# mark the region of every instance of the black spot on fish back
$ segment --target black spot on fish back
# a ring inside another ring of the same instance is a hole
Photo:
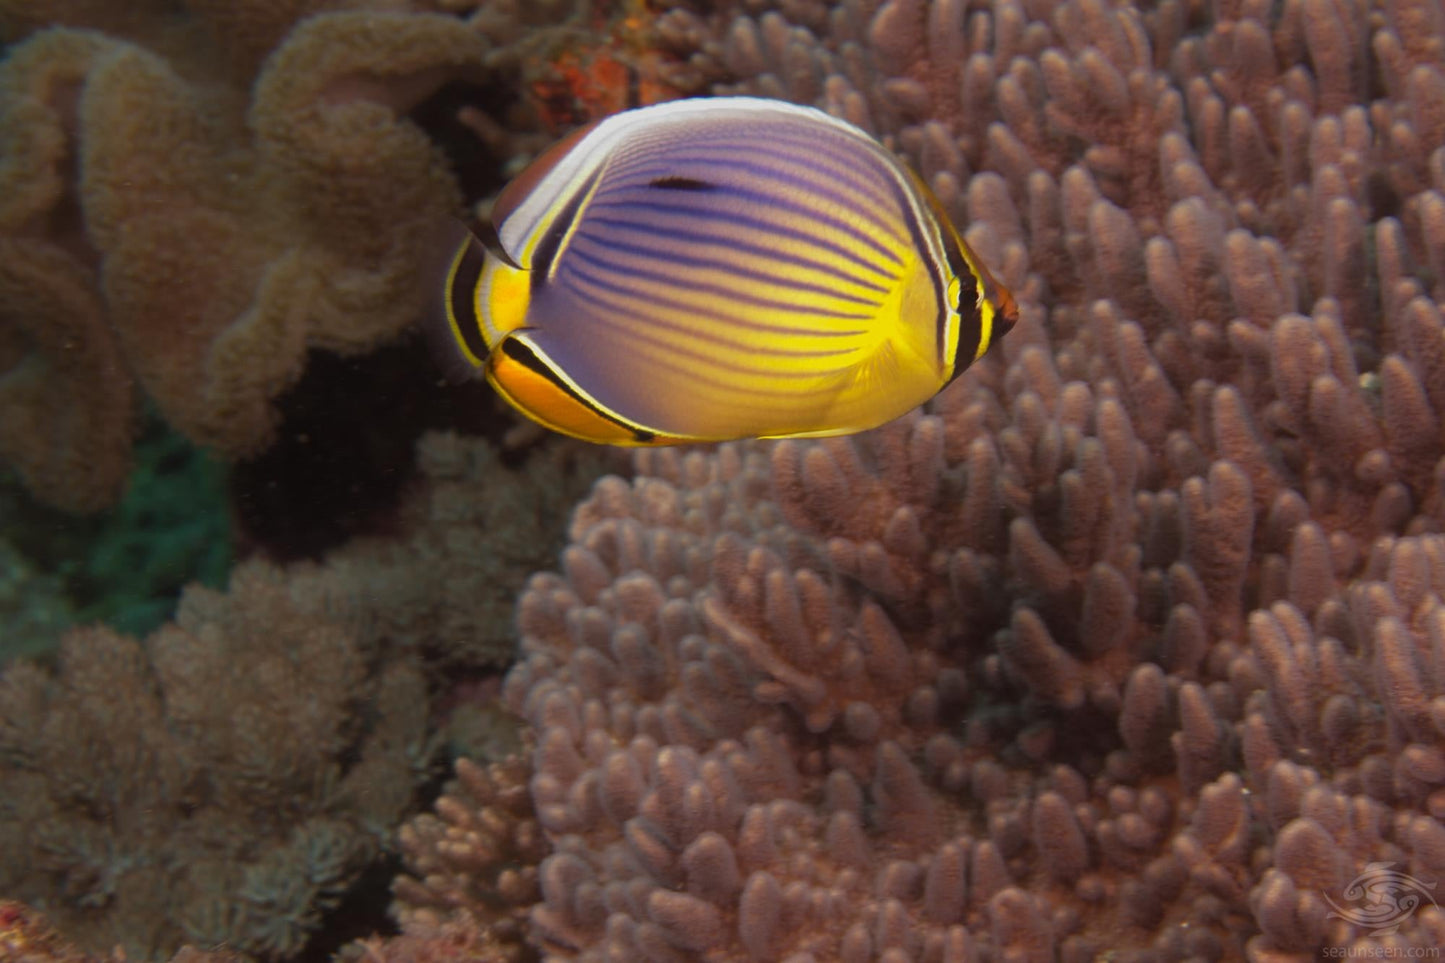
[[[653,188],[669,190],[698,191],[706,191],[718,189],[719,185],[698,179],[680,176],[668,176],[654,179],[648,182],[648,186]]]
[[[592,185],[600,175],[600,169],[573,193],[572,197],[553,220],[537,243],[530,267],[530,287],[535,297],[551,274],[554,261],[560,252],[563,240],[570,232],[576,219],[581,216],[582,206],[590,192]]]

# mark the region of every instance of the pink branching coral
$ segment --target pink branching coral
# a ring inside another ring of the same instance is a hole
[[[387,944],[388,959],[405,960],[421,958],[414,947],[451,943],[458,932],[484,932],[490,941],[487,960],[510,961],[526,958],[528,911],[539,899],[538,868],[549,849],[528,797],[529,767],[520,756],[512,756],[484,768],[464,758],[457,763],[456,778],[436,804],[434,814],[421,815],[403,827],[399,839],[412,874],[398,877],[394,885],[397,915],[405,933],[404,941]]]
[[[641,454],[635,481],[603,480],[577,511],[561,573],[536,576],[519,603],[524,658],[508,678],[507,699],[534,731],[532,805],[552,851],[541,863],[531,937],[549,959],[874,960],[1311,959],[1321,952],[1435,946],[1445,940],[1445,912],[1428,904],[1385,921],[1361,912],[1360,879],[1391,870],[1427,885],[1445,877],[1445,682],[1440,643],[1445,582],[1445,362],[1441,308],[1445,242],[1445,53],[1437,10],[1424,3],[1243,2],[1204,15],[1180,2],[1140,10],[1085,0],[1057,5],[890,2],[792,3],[732,19],[673,9],[661,29],[719,87],[819,103],[885,136],[916,163],[1020,297],[1025,319],[1002,349],[920,413],[859,438]]]
[[[1049,408],[1020,376],[1015,416],[979,410],[999,390],[976,381],[973,400],[849,441],[724,448],[717,456],[650,455],[637,482],[605,481],[579,511],[563,575],[539,575],[523,598],[519,617],[528,659],[509,678],[509,698],[537,733],[532,799],[555,852],[542,863],[533,937],[555,959],[632,954],[720,959],[1093,959],[1107,951],[1216,959],[1362,943],[1433,945],[1445,932],[1445,915],[1430,908],[1385,937],[1329,916],[1355,875],[1379,862],[1426,881],[1445,873],[1438,808],[1442,736],[1432,705],[1445,686],[1433,637],[1445,587],[1445,541],[1434,535],[1377,538],[1337,588],[1328,538],[1317,521],[1253,526],[1249,478],[1227,460],[1152,497],[1120,498],[1115,486],[1152,460],[1117,401],[1063,389]],[[1023,417],[1037,418],[1038,439],[1020,438]],[[1033,475],[1054,461],[1052,492]],[[1035,504],[1009,503],[1026,489]]]

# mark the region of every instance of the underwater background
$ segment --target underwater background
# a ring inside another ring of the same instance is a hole
[[[1445,9],[1431,0],[1067,0],[605,0],[0,0],[0,961],[107,961],[1018,961],[1438,958],[1445,930],[1445,454]],[[491,200],[538,152],[581,122],[674,97],[736,92],[819,106],[868,130],[914,166],[1020,305],[1022,322],[998,347],[924,408],[859,437],[620,452],[543,434],[476,384],[448,385],[415,330],[428,307],[428,226]]]

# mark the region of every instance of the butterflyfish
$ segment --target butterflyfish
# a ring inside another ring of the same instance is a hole
[[[491,212],[491,230],[470,230],[447,266],[443,304],[449,344],[513,406],[548,428],[593,442],[632,445],[846,434],[883,424],[925,402],[985,353],[1017,320],[1016,302],[961,238],[932,192],[912,171],[862,130],[816,109],[745,96],[675,101],[622,112],[580,129],[544,152],[500,193]]]

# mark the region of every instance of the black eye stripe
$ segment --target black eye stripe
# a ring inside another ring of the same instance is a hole
[[[981,314],[978,296],[978,281],[962,252],[952,232],[945,232],[943,242],[950,269],[959,280],[958,302],[954,307],[959,317],[958,337],[950,382],[958,377],[974,361],[983,335]]]
[[[453,329],[460,337],[467,351],[476,359],[484,359],[491,349],[486,342],[477,316],[475,300],[476,291],[485,262],[485,251],[474,236],[469,235],[463,247],[456,255],[447,293],[453,324]]]
[[[966,274],[960,278],[960,289],[958,309],[959,325],[957,346],[950,383],[969,367],[976,356],[983,335],[981,314],[976,287],[962,284],[964,278],[972,279],[971,275]]]

